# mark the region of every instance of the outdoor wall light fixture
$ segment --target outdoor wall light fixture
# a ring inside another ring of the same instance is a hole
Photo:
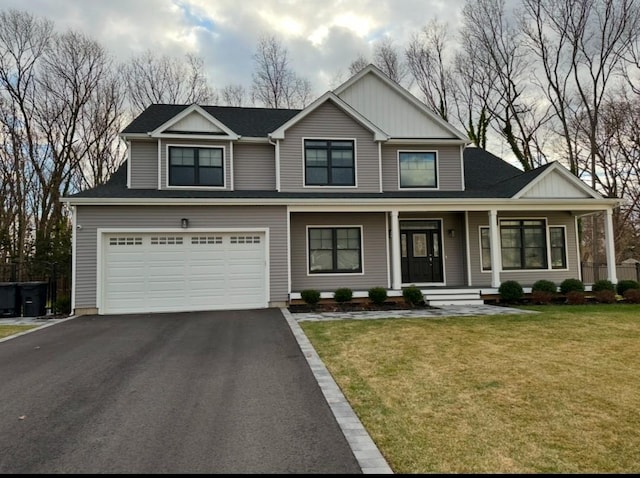
[[[189,222],[190,221],[186,218],[182,218],[181,221],[181,227],[184,228],[188,228]]]
[[[455,230],[453,229],[449,229],[448,231],[448,235],[450,238],[454,238],[455,236]]]

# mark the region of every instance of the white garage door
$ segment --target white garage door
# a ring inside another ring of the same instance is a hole
[[[250,308],[262,308],[267,306],[267,271],[264,232],[225,233],[148,233],[106,234],[103,240],[102,313],[164,312]]]

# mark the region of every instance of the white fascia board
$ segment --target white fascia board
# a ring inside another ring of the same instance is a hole
[[[156,206],[169,205],[249,205],[260,206],[267,205],[288,206],[292,212],[311,211],[361,212],[374,211],[386,211],[392,208],[402,211],[423,211],[427,209],[431,211],[485,211],[489,209],[496,209],[504,211],[520,211],[533,209],[551,211],[593,211],[613,208],[620,202],[616,199],[606,199],[596,200],[590,199],[562,201],[556,199],[508,200],[484,199],[459,199],[387,198],[382,200],[378,198],[359,198],[347,199],[349,204],[345,204],[345,198],[322,199],[318,198],[224,198],[106,198],[64,198],[60,200],[71,205],[152,205]]]
[[[153,138],[172,139],[204,140],[219,141],[232,141],[237,140],[241,137],[237,135],[224,135],[220,136],[216,135],[198,134],[197,133],[193,134],[187,133],[183,134],[171,133],[160,133],[152,136]]]
[[[428,117],[445,129],[449,131],[459,139],[464,141],[466,144],[470,144],[471,142],[466,135],[436,114],[407,90],[387,77],[383,72],[374,65],[370,64],[351,78],[332,91],[338,96],[344,91],[363,77],[368,74],[373,74],[383,81],[386,85],[393,89],[415,106]]]
[[[436,138],[408,138],[392,137],[384,144],[389,145],[405,145],[424,144],[429,145],[436,144],[459,145],[464,145],[468,144],[468,141],[459,139],[443,138],[440,139]]]
[[[556,171],[575,186],[587,194],[594,199],[603,199],[603,196],[583,182],[558,162],[553,162],[550,166],[533,180],[526,185],[512,197],[517,200],[522,197],[531,189],[553,171]]]
[[[251,137],[243,136],[238,139],[239,144],[240,143],[260,143],[269,144],[269,138],[267,137]]]
[[[374,141],[385,141],[389,138],[385,132],[381,130],[331,91],[328,91],[288,121],[272,132],[269,137],[275,140],[283,140],[285,137],[285,131],[303,119],[327,101],[331,101],[344,112],[354,119],[367,129],[374,133]]]
[[[165,130],[193,112],[197,112],[217,127],[226,133],[228,137],[223,139],[237,139],[239,136],[224,124],[203,109],[203,108],[196,104],[192,104],[170,119],[149,133],[149,135],[155,137],[161,134]],[[183,135],[185,136],[194,137],[190,135]]]

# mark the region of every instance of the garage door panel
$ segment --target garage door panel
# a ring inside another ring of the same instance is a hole
[[[148,234],[140,233],[126,236],[120,235],[106,238],[103,266],[104,293],[101,311],[106,313],[153,312],[192,310],[236,309],[250,307],[265,307],[267,300],[266,276],[267,272],[264,233],[198,233]]]

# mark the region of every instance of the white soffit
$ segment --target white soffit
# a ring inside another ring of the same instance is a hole
[[[401,87],[384,80],[375,70],[371,69],[353,82],[347,82],[334,92],[344,101],[387,133],[392,138],[425,138],[467,140],[465,136],[432,112],[408,92],[403,93]]]

